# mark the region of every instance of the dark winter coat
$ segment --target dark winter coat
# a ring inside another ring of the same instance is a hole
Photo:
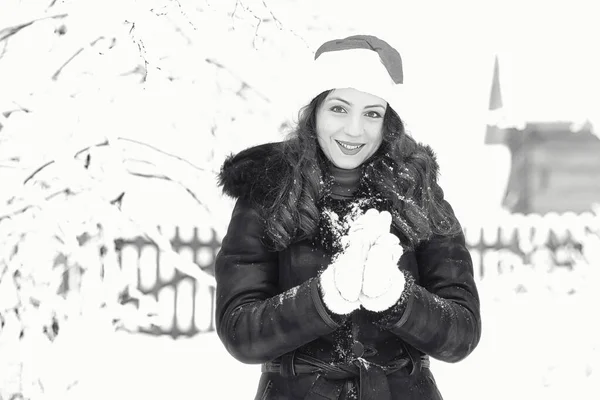
[[[442,399],[429,368],[427,356],[448,362],[457,362],[468,356],[479,343],[481,328],[479,298],[474,280],[472,262],[462,234],[451,237],[435,236],[404,253],[398,267],[412,277],[399,304],[388,311],[377,314],[361,309],[344,318],[329,312],[323,304],[316,276],[331,262],[332,253],[308,240],[297,242],[280,252],[271,252],[263,245],[264,227],[256,207],[271,189],[277,185],[278,175],[286,172],[276,150],[277,144],[268,144],[248,149],[227,160],[220,175],[225,193],[237,198],[228,230],[216,261],[217,298],[216,305],[217,333],[231,355],[243,363],[265,363],[255,399],[339,399],[356,398],[352,388],[361,385],[363,398],[388,398],[401,400]],[[327,374],[309,373],[298,366],[306,357],[323,361],[328,365],[343,363],[352,364],[359,357],[369,362],[369,366],[358,369],[352,378]]]

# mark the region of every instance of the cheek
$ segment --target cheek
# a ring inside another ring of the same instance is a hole
[[[317,135],[320,140],[327,140],[335,131],[335,126],[333,125],[331,120],[327,118],[320,118],[317,122]]]
[[[329,137],[326,128],[323,124],[322,122],[317,121],[316,128],[317,132],[317,142],[321,148],[326,154],[327,152],[327,145]]]
[[[373,143],[378,146],[383,140],[383,133],[382,126],[378,125],[369,130],[369,140]]]
[[[324,129],[323,124],[321,121],[317,121],[316,128],[317,136],[320,141],[323,138],[324,134]]]

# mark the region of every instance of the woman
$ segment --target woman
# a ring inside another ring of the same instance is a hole
[[[442,399],[429,368],[429,356],[448,362],[458,362],[470,354],[479,342],[481,328],[479,302],[471,260],[460,225],[437,182],[438,167],[431,148],[416,143],[405,131],[403,123],[390,102],[403,80],[402,63],[399,53],[385,42],[373,36],[356,36],[324,43],[316,53],[311,89],[316,97],[302,110],[295,133],[285,141],[252,147],[226,159],[219,177],[225,193],[237,199],[229,227],[216,262],[217,298],[217,332],[228,351],[241,362],[264,364],[255,399]]]

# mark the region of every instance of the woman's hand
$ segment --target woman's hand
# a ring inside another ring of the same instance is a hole
[[[323,301],[329,310],[337,314],[348,314],[360,307],[359,296],[361,292],[364,269],[367,253],[369,249],[368,243],[364,239],[364,232],[361,230],[356,230],[350,234],[345,238],[346,244],[345,250],[341,252],[320,276],[320,286],[323,297]]]
[[[369,245],[365,238],[365,232],[362,230],[357,230],[346,236],[348,243],[343,252],[336,259],[334,263],[334,279],[336,287],[344,299],[351,302],[357,302],[362,288],[362,283],[366,259],[369,249]]]
[[[353,223],[348,232],[341,240],[344,250],[334,259],[332,263],[320,276],[320,285],[324,303],[330,311],[340,315],[348,314],[360,307],[359,298],[362,288],[365,262],[370,246],[380,234],[378,227],[380,227],[380,213],[374,209],[370,209]]]
[[[370,209],[365,213],[355,220],[347,235],[342,238],[342,244],[345,249],[323,273],[320,278],[323,300],[328,309],[337,314],[348,314],[361,306],[373,311],[382,311],[392,306],[400,297],[404,284],[404,275],[398,270],[397,263],[403,251],[398,238],[390,232],[392,218],[390,213],[386,211],[380,213],[374,209]]]
[[[359,296],[359,300],[362,306],[370,311],[380,312],[392,307],[400,298],[404,289],[405,281],[404,274],[398,269],[398,262],[403,253],[403,249],[401,246],[397,237],[390,232],[380,236],[370,248],[365,263],[362,290]]]
[[[388,211],[380,212],[375,209],[371,208],[355,220],[349,230],[348,236],[344,237],[342,240],[342,244],[346,244],[353,239],[360,239],[354,235],[356,234],[369,246],[373,245],[381,235],[390,232],[390,228],[392,221],[392,216]]]
[[[360,232],[361,238],[369,248],[363,271],[361,292],[359,296],[359,302],[366,309],[378,312],[388,309],[398,301],[404,288],[405,282],[404,274],[398,268],[398,262],[403,253],[398,237],[391,233],[392,215],[388,211],[379,212],[374,209],[369,209],[366,213],[359,217],[350,229],[350,233]]]

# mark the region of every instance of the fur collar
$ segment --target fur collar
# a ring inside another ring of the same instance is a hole
[[[284,151],[285,142],[274,142],[248,148],[236,154],[231,154],[225,159],[218,176],[218,184],[222,187],[225,194],[236,199],[241,198],[261,204],[272,200],[283,177],[291,171],[291,165],[285,160]],[[438,172],[439,168],[434,151],[427,145],[418,144],[418,150],[404,160],[405,169],[415,170],[421,172],[428,170],[431,179],[437,181]],[[401,175],[404,171],[398,171]]]
[[[221,168],[218,178],[219,186],[223,186],[223,192],[227,195],[234,198],[242,198],[261,203],[274,195],[281,179],[286,174],[290,172],[290,166],[285,160],[283,154],[283,142],[274,142],[251,147],[236,154],[229,155],[225,160]]]

